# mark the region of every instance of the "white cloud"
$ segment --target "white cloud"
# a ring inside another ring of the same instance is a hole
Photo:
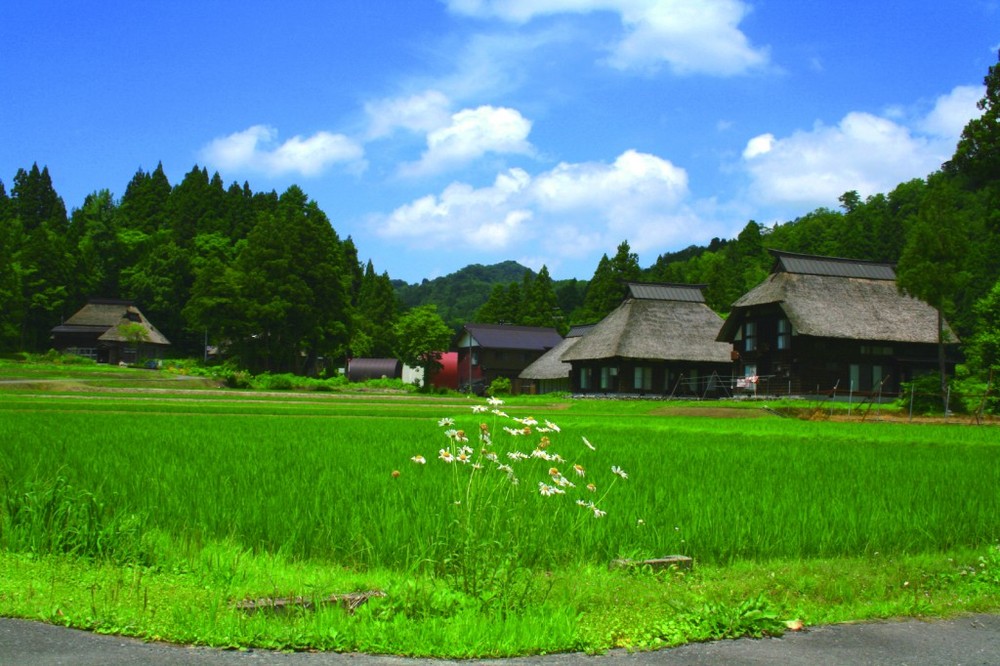
[[[271,175],[298,173],[304,176],[315,176],[329,166],[336,163],[361,162],[364,150],[355,142],[343,135],[321,131],[309,137],[295,136],[276,146],[277,130],[266,125],[255,125],[243,131],[213,140],[200,151],[202,159],[215,168],[231,170],[247,169]]]
[[[901,182],[926,177],[950,158],[964,125],[979,114],[976,104],[982,93],[982,88],[961,86],[938,98],[933,108],[925,116],[907,122],[901,109],[889,110],[886,117],[860,112],[849,113],[835,126],[817,125],[809,131],[797,131],[786,137],[777,138],[772,134],[764,134],[750,139],[743,152],[743,163],[753,182],[751,195],[756,201],[769,204],[833,205],[844,192],[855,190],[863,196],[890,191]]]
[[[933,109],[922,120],[918,122],[917,127],[927,134],[941,137],[955,142],[959,139],[964,128],[970,119],[977,117],[982,113],[977,106],[978,101],[985,95],[985,88],[981,86],[958,86],[949,93],[938,97]]]
[[[417,132],[428,132],[447,125],[450,120],[450,101],[446,95],[437,90],[427,90],[418,94],[374,101],[365,104],[365,111],[369,118],[370,127],[368,133],[370,138],[379,138],[391,135],[397,128]]]
[[[522,170],[513,169],[498,175],[492,186],[476,189],[464,183],[451,183],[438,195],[428,195],[398,208],[382,222],[379,232],[382,236],[406,240],[416,247],[453,247],[457,240],[465,248],[490,249],[502,249],[512,246],[519,237],[523,237],[525,224],[533,217],[530,210],[518,207],[517,202],[521,194],[530,181],[530,176]]]
[[[612,48],[608,61],[612,66],[622,69],[650,69],[665,63],[674,71],[681,74],[735,75],[767,65],[769,58],[767,50],[754,48],[738,26],[751,8],[743,0],[447,0],[453,12],[485,18],[494,17],[513,22],[527,22],[539,16],[570,13],[578,14],[605,11],[618,13],[624,30],[624,37]]]
[[[515,110],[503,107],[481,106],[474,109],[466,109],[453,114],[448,125],[432,131],[427,135],[427,148],[418,162],[402,166],[401,171],[404,175],[421,175],[437,173],[450,168],[468,163],[488,153],[515,154],[530,154],[534,151],[527,139],[532,123]]]
[[[503,171],[490,186],[478,189],[464,183],[452,183],[438,195],[427,195],[399,208],[377,223],[381,236],[421,247],[452,247],[458,241],[463,249],[501,253],[521,252],[525,256],[545,256],[551,270],[563,260],[613,248],[626,237],[635,251],[663,250],[678,238],[695,243],[712,235],[688,203],[689,193],[686,171],[657,156],[628,150],[610,164],[592,162],[576,164],[564,163],[533,177],[520,168]]]

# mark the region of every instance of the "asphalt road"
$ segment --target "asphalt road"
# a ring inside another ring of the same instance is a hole
[[[175,666],[209,665],[214,666],[270,664],[278,666],[438,666],[486,663],[496,666],[563,666],[582,663],[597,666],[660,666],[757,665],[768,664],[824,666],[943,666],[1000,665],[1000,615],[975,615],[947,621],[911,621],[822,626],[780,638],[756,640],[746,639],[692,645],[646,653],[633,653],[617,650],[598,656],[567,654],[483,661],[456,661],[326,653],[280,653],[265,651],[229,651],[151,643],[119,637],[99,635],[36,622],[0,618],[0,666],[109,666],[140,664]]]

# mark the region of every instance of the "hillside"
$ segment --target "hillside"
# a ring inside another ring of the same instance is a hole
[[[395,279],[392,283],[400,303],[404,309],[427,304],[435,304],[441,317],[451,326],[456,327],[472,319],[476,311],[487,301],[494,286],[522,281],[525,273],[534,272],[512,260],[490,265],[472,264],[453,273],[430,280],[424,279],[420,284],[409,284]]]

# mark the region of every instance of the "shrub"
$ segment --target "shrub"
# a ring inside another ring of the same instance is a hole
[[[505,395],[510,395],[511,391],[511,380],[505,377],[497,377],[490,384],[486,391],[487,395],[493,397]]]

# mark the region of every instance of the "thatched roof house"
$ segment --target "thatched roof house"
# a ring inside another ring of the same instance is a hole
[[[734,303],[717,339],[731,343],[740,358],[741,372],[771,381],[770,392],[800,392],[827,391],[837,385],[841,391],[895,393],[901,381],[909,381],[915,373],[933,369],[936,357],[937,311],[926,303],[898,292],[893,265],[848,259],[796,254],[772,250],[775,260],[770,276]]]
[[[87,304],[63,323],[52,329],[53,347],[65,353],[71,353],[91,358],[103,363],[135,363],[140,357],[160,358],[170,343],[131,301],[114,299],[90,299]]]
[[[571,364],[561,360],[561,356],[572,347],[587,332],[592,329],[594,325],[582,325],[571,328],[564,339],[557,345],[545,353],[521,372],[519,376],[522,387],[522,392],[538,393],[538,394],[571,390],[570,382]]]
[[[658,394],[675,395],[679,393],[701,395],[710,390],[724,390],[719,378],[730,374],[730,346],[715,340],[723,320],[705,304],[702,285],[655,284],[629,283],[626,298],[620,306],[606,317],[561,356],[561,361],[572,364],[572,390],[580,392]]]

